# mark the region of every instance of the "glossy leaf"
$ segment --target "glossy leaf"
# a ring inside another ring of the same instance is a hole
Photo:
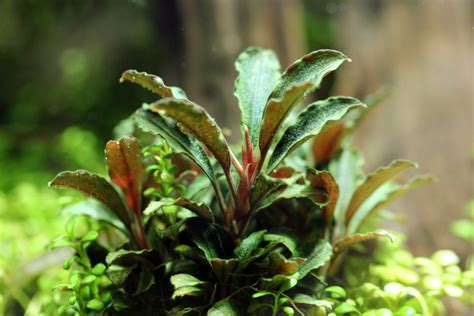
[[[298,269],[298,279],[304,278],[307,274],[316,269],[322,266],[331,259],[332,251],[332,247],[327,241],[320,239],[315,242],[314,245],[310,245],[301,251],[304,255],[302,256],[307,260],[301,264]]]
[[[359,228],[363,225],[366,220],[391,203],[412,190],[420,186],[429,182],[435,181],[435,177],[428,175],[423,175],[412,179],[407,183],[400,185],[392,183],[388,183],[384,185],[377,190],[361,205],[352,218],[347,229],[348,234],[357,232]]]
[[[360,185],[354,193],[349,204],[347,211],[345,215],[345,222],[346,228],[357,210],[366,199],[376,190],[382,185],[397,175],[401,172],[413,167],[417,167],[417,164],[406,160],[394,160],[390,165],[378,169],[374,172],[368,175],[364,182]]]
[[[120,187],[124,193],[128,206],[136,213],[141,212],[142,178],[145,172],[142,159],[141,148],[140,142],[135,137],[125,136],[118,141],[111,141],[107,142],[105,150],[106,161],[108,168],[110,179]]]
[[[384,237],[389,239],[392,241],[394,240],[394,236],[390,233],[384,230],[379,230],[371,232],[362,234],[358,233],[352,234],[344,237],[334,242],[334,253],[336,254],[343,250],[343,249],[352,245],[359,242],[368,240],[376,238]]]
[[[170,87],[166,86],[161,78],[155,75],[149,74],[145,72],[139,72],[135,70],[126,70],[122,75],[119,82],[129,81],[138,84],[154,93],[159,95],[163,97],[186,98],[186,94],[180,88],[174,87]]]
[[[59,173],[49,184],[50,187],[66,188],[74,189],[94,198],[108,206],[127,227],[129,227],[131,221],[130,216],[125,207],[119,195],[112,186],[112,185],[103,178],[97,175],[84,170],[79,170],[75,172],[67,171]]]
[[[163,114],[171,118],[178,123],[179,128],[185,133],[189,134],[200,140],[213,155],[221,165],[225,171],[230,170],[230,165],[231,161],[229,148],[222,132],[213,119],[202,107],[188,100],[170,98],[165,98],[150,105],[150,110],[157,113]]]
[[[273,138],[277,133],[278,129],[294,107],[304,96],[308,92],[318,88],[324,76],[330,72],[338,68],[344,61],[349,60],[345,55],[337,51],[331,50],[318,50],[302,57],[287,68],[279,80],[270,96],[265,108],[263,121],[260,135],[259,144],[263,158],[269,149]]]
[[[213,224],[202,218],[198,217],[193,217],[186,220],[186,223],[191,240],[202,250],[206,258],[209,262],[213,259],[220,258],[228,258],[234,247],[233,242],[227,231],[220,226]]]
[[[135,114],[135,119],[139,128],[146,132],[163,137],[176,153],[181,153],[186,155],[198,165],[213,183],[216,182],[213,170],[209,159],[204,150],[196,139],[182,132],[174,121],[168,118],[164,117],[160,114],[149,111],[145,107],[136,111]]]
[[[280,139],[270,157],[267,170],[269,172],[276,168],[286,156],[293,150],[312,137],[317,135],[324,127],[329,122],[339,120],[352,108],[364,106],[361,101],[350,97],[331,97],[325,100],[316,102],[310,105],[298,115],[294,123],[287,128]]]
[[[238,258],[239,260],[243,260],[249,258],[250,256],[257,248],[263,240],[263,237],[266,232],[266,230],[262,230],[260,231],[254,232],[242,240],[240,244],[234,249],[234,256]]]
[[[144,214],[149,216],[154,214],[164,207],[169,206],[178,206],[187,209],[195,214],[204,218],[209,221],[214,222],[214,216],[212,212],[208,206],[203,203],[199,203],[194,201],[189,200],[183,197],[179,197],[178,199],[174,200],[168,200],[152,201],[147,207],[144,211]]]
[[[235,88],[234,95],[238,98],[241,111],[241,126],[248,126],[251,141],[253,148],[257,147],[264,110],[267,100],[272,90],[280,75],[280,67],[277,56],[270,50],[266,50],[254,47],[250,47],[240,54],[235,64],[237,70],[239,75],[235,83]]]

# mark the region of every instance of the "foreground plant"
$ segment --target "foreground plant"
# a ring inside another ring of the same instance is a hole
[[[134,82],[157,94],[160,99],[137,110],[133,116],[138,127],[144,132],[161,137],[143,155],[140,142],[131,135],[108,143],[105,151],[110,181],[86,171],[64,172],[51,181],[50,186],[76,189],[101,202],[83,204],[80,213],[97,218],[104,224],[99,236],[83,249],[95,249],[96,264],[105,264],[111,285],[99,287],[93,306],[102,313],[187,314],[230,315],[251,314],[260,315],[329,313],[339,305],[338,301],[324,300],[326,283],[339,273],[348,249],[355,243],[379,237],[393,237],[384,230],[365,231],[366,222],[388,204],[411,189],[430,180],[429,176],[417,177],[403,184],[392,182],[400,173],[417,165],[409,161],[398,160],[365,176],[361,171],[361,157],[350,145],[350,133],[376,101],[370,99],[365,103],[351,97],[333,97],[298,108],[306,95],[319,87],[323,77],[350,59],[334,50],[320,50],[306,55],[291,65],[281,75],[279,63],[273,52],[250,47],[240,55],[236,63],[239,74],[234,87],[241,111],[241,143],[234,152],[227,142],[221,129],[204,108],[189,100],[181,89],[165,85],[160,77],[133,70],[126,71],[120,80]],[[71,305],[63,312],[83,311],[71,298]],[[298,109],[298,115],[290,117]]]

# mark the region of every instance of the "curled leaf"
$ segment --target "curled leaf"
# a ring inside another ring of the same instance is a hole
[[[225,171],[230,170],[230,165],[231,161],[229,148],[222,132],[210,115],[200,106],[188,100],[180,100],[172,98],[166,98],[151,104],[150,110],[157,113],[163,114],[171,118],[177,122],[182,131],[193,136],[202,142],[206,147],[214,156],[221,165]]]
[[[239,75],[235,83],[235,89],[234,93],[239,101],[239,106],[242,112],[241,121],[241,126],[247,126],[249,130],[252,145],[255,149],[257,147],[263,113],[267,100],[274,86],[280,75],[280,66],[277,57],[272,51],[254,47],[250,47],[240,54],[235,64],[237,70]]]
[[[119,195],[115,190],[112,185],[103,178],[97,175],[84,170],[79,170],[74,172],[66,171],[59,173],[49,184],[50,187],[66,188],[74,189],[83,193],[88,196],[92,197],[108,206],[127,227],[129,227],[131,220],[130,216]]]
[[[351,108],[363,106],[362,102],[354,98],[348,97],[331,97],[325,100],[316,102],[310,105],[303,111],[299,114],[294,123],[288,127],[280,139],[273,152],[270,157],[267,170],[270,171],[277,167],[281,162],[290,152],[310,138],[318,134],[328,122],[340,120]]]
[[[138,84],[154,93],[159,95],[163,97],[186,98],[186,94],[180,88],[174,87],[170,87],[166,86],[161,78],[155,75],[149,74],[145,72],[139,72],[135,70],[126,70],[122,75],[120,79],[120,83],[127,81]]]
[[[417,167],[417,164],[413,162],[405,160],[394,160],[390,165],[378,169],[374,172],[368,175],[364,182],[357,188],[353,195],[348,207],[345,217],[345,224],[347,228],[351,220],[355,213],[365,200],[370,197],[371,194],[380,187],[380,186],[408,168]]]
[[[260,134],[259,147],[264,158],[278,129],[294,107],[304,96],[308,92],[318,88],[324,76],[336,69],[345,61],[350,61],[350,59],[340,52],[332,50],[318,50],[302,57],[287,68],[279,80],[276,84],[274,89],[265,108],[263,122]]]

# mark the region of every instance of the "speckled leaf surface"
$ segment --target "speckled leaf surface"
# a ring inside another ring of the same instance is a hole
[[[143,87],[154,93],[159,95],[162,97],[186,98],[184,91],[179,88],[166,86],[161,78],[155,75],[149,74],[145,72],[139,72],[135,70],[127,70],[121,75],[120,82],[130,81],[130,82],[138,84]]]
[[[345,61],[351,61],[345,55],[337,51],[331,50],[319,50],[304,56],[288,67],[277,82],[273,91],[270,96],[264,111],[264,117],[260,135],[259,145],[263,157],[266,154],[278,129],[294,107],[304,96],[307,93],[319,87],[320,84],[325,75],[336,69]]]
[[[165,115],[171,118],[178,123],[179,128],[185,133],[189,134],[201,141],[214,156],[221,165],[225,171],[230,170],[230,153],[228,145],[221,130],[204,108],[190,101],[171,98],[166,98],[151,104],[150,109],[151,111]]]
[[[213,182],[215,182],[214,172],[208,157],[205,152],[196,139],[182,132],[174,121],[161,115],[161,114],[149,111],[145,107],[136,111],[134,115],[135,120],[139,128],[146,132],[163,137],[173,149],[176,153],[180,153],[184,154],[194,161]]]
[[[50,187],[66,188],[74,189],[81,192],[86,195],[92,197],[108,206],[126,226],[129,226],[131,219],[119,195],[112,186],[112,185],[103,178],[97,175],[84,170],[80,170],[76,171],[65,171],[58,174],[49,184]]]
[[[348,97],[331,97],[325,100],[316,102],[310,105],[298,115],[294,123],[287,128],[279,141],[270,157],[267,171],[270,171],[277,167],[286,156],[293,150],[307,140],[316,135],[321,131],[328,122],[336,121],[342,118],[350,109],[363,106],[362,102],[354,98]]]
[[[272,90],[280,76],[280,65],[277,57],[273,51],[254,47],[250,47],[240,54],[235,64],[236,69],[239,75],[235,83],[235,87],[234,94],[238,99],[242,115],[241,118],[241,126],[248,126],[251,141],[254,148],[258,145],[258,139],[265,106],[269,96]]]

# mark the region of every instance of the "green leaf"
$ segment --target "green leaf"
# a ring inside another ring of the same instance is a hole
[[[86,306],[89,310],[90,309],[98,311],[102,310],[104,308],[104,304],[101,300],[97,299],[93,299],[89,301]]]
[[[126,70],[122,75],[119,82],[129,81],[138,84],[154,93],[159,95],[163,97],[186,98],[186,94],[180,88],[174,87],[170,87],[166,86],[161,78],[155,75],[149,74],[145,72],[139,72],[135,70]]]
[[[126,200],[130,209],[137,213],[141,212],[142,180],[145,171],[141,153],[142,149],[140,143],[136,138],[130,136],[126,136],[117,141],[111,141],[107,142],[105,150],[106,161],[109,175],[111,180],[121,188],[125,195]]]
[[[239,260],[243,260],[249,258],[250,256],[257,248],[263,240],[263,237],[266,232],[266,230],[259,230],[261,231],[254,232],[244,239],[241,242],[234,250],[234,256],[238,258]]]
[[[62,209],[63,214],[72,215],[82,215],[87,216],[99,221],[102,221],[109,224],[123,232],[127,234],[127,229],[110,208],[109,208],[104,204],[91,199],[84,200]]]
[[[271,243],[275,243],[284,245],[290,252],[294,257],[299,257],[300,255],[299,251],[297,248],[297,241],[292,237],[287,235],[281,234],[265,234],[264,236],[264,240]]]
[[[174,299],[178,297],[189,296],[198,296],[202,295],[204,291],[200,288],[195,286],[185,286],[175,289],[172,295],[172,299]]]
[[[385,237],[389,239],[393,242],[395,238],[392,234],[384,230],[378,230],[371,232],[362,234],[358,233],[352,234],[344,237],[334,242],[334,253],[336,254],[355,243],[372,239],[376,238]]]
[[[234,95],[238,98],[241,111],[241,126],[247,126],[249,130],[252,145],[254,149],[258,144],[258,139],[263,116],[263,112],[268,98],[272,90],[280,75],[280,66],[276,55],[272,51],[254,47],[250,47],[240,54],[235,64],[237,70],[239,75],[235,83]]]
[[[195,277],[189,274],[178,274],[171,276],[170,281],[176,290],[177,289],[181,287],[190,286],[195,286],[207,283],[203,281],[202,281]]]
[[[140,109],[135,112],[135,119],[139,128],[146,132],[163,137],[176,153],[181,153],[187,156],[199,166],[215,186],[216,184],[215,175],[209,159],[204,150],[195,138],[182,132],[174,121],[159,114],[154,112],[149,111],[145,108]]]
[[[352,197],[346,212],[345,217],[345,224],[347,228],[352,218],[357,210],[367,198],[368,198],[382,185],[397,175],[401,172],[413,167],[417,167],[417,164],[413,162],[405,160],[395,160],[390,165],[378,169],[374,172],[368,175],[364,182],[360,185],[354,193]]]
[[[293,302],[297,304],[301,304],[315,306],[322,307],[326,309],[331,309],[332,306],[331,303],[325,300],[321,300],[317,299],[305,294],[298,294],[293,298]]]
[[[294,107],[304,96],[308,92],[318,88],[324,76],[330,72],[338,68],[340,64],[349,59],[343,54],[337,51],[331,50],[318,50],[302,57],[287,68],[279,80],[270,96],[265,108],[263,121],[260,135],[259,144],[262,156],[263,158],[268,151],[275,135],[285,119]]]
[[[328,122],[336,121],[340,119],[351,109],[357,107],[364,106],[362,102],[354,98],[348,97],[331,97],[325,100],[316,102],[310,105],[298,115],[294,123],[287,128],[280,139],[270,157],[267,169],[267,172],[270,172],[277,167],[286,156],[292,151],[306,141],[320,133],[320,132]]]
[[[183,197],[179,197],[178,199],[174,200],[167,200],[153,201],[148,205],[144,211],[144,214],[149,216],[154,214],[158,212],[162,208],[168,206],[177,206],[182,207],[189,210],[195,214],[204,218],[209,221],[214,222],[214,216],[211,210],[208,206],[203,203],[199,203],[194,201],[189,200]]]
[[[223,258],[228,258],[234,247],[233,241],[227,231],[222,227],[218,225],[210,223],[205,219],[198,217],[191,217],[186,220],[186,223],[191,240],[204,252],[206,258],[210,263],[212,259]]]
[[[324,265],[328,261],[330,260],[332,253],[332,247],[327,241],[319,239],[314,244],[309,247],[305,247],[308,249],[303,249],[301,252],[306,261],[301,264],[298,269],[298,279],[304,278],[307,274],[316,269]]]
[[[104,274],[107,268],[104,264],[100,263],[96,264],[91,271],[94,275],[99,276]]]
[[[48,185],[52,187],[67,188],[74,189],[94,198],[108,206],[127,227],[129,227],[131,221],[130,216],[123,203],[119,195],[112,186],[112,185],[103,178],[97,175],[84,170],[79,170],[74,172],[66,171],[59,173]]]
[[[86,276],[83,280],[82,278],[81,284],[83,285],[86,284],[90,284],[96,281],[97,279],[98,278],[94,275],[90,275]]]
[[[358,309],[353,305],[346,302],[343,302],[339,304],[334,308],[334,312],[335,312],[338,314],[347,314],[353,312],[360,314],[359,313]]]
[[[151,104],[150,110],[154,112],[163,114],[171,118],[176,121],[183,132],[191,135],[201,141],[214,156],[221,165],[225,171],[230,170],[231,161],[229,148],[222,132],[213,119],[202,107],[190,101],[182,99],[166,98]]]
[[[363,225],[366,220],[391,203],[415,188],[419,186],[435,180],[434,176],[424,175],[412,179],[407,183],[400,185],[394,184],[389,182],[379,188],[361,205],[352,218],[349,224],[347,231],[350,234],[357,232],[359,228]]]
[[[236,305],[231,299],[227,298],[224,299],[217,302],[208,310],[207,315],[210,316],[235,316],[242,315]]]
[[[83,238],[82,236],[81,242],[90,242],[95,240],[99,237],[99,233],[96,231],[89,231]]]
[[[324,194],[321,189],[313,186],[305,180],[305,176],[301,174],[297,174],[289,178],[283,179],[276,179],[265,175],[261,175],[259,180],[260,184],[258,184],[251,190],[256,192],[250,195],[251,203],[255,203],[251,206],[254,213],[268,207],[278,201],[284,199],[307,198],[313,198],[314,203],[318,201],[318,197]],[[270,188],[268,192],[263,191],[268,188]],[[268,184],[262,183],[265,181],[270,183]]]
[[[342,224],[344,221],[345,212],[355,189],[356,189],[357,183],[361,175],[361,167],[363,160],[360,154],[356,151],[350,148],[344,148],[340,155],[329,163],[329,171],[334,177],[339,187],[339,197],[334,212],[335,220],[337,224]],[[341,229],[341,226],[335,227]]]

